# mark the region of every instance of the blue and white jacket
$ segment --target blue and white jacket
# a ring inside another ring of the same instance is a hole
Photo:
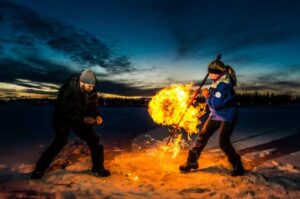
[[[226,73],[220,79],[215,82],[212,83],[209,89],[210,95],[210,97],[206,99],[206,103],[208,104],[210,111],[210,119],[220,121],[227,121],[231,122],[237,119],[238,114],[238,110],[237,103],[235,95],[234,86],[229,77]]]

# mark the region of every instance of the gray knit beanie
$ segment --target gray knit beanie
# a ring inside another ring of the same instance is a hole
[[[80,82],[81,82],[89,84],[96,85],[96,76],[94,72],[88,69],[87,69],[83,71],[80,76],[80,80],[79,78]]]

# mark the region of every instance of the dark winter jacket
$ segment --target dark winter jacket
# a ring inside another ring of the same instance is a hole
[[[234,88],[233,89],[234,86],[230,80],[230,78],[225,74],[217,81],[212,84],[209,90],[210,92],[210,97],[206,99],[206,103],[207,103],[210,109],[210,116],[212,120],[225,121],[233,121],[237,119],[238,111],[236,98]]]
[[[89,94],[83,92],[80,87],[79,80],[79,76],[72,76],[60,89],[58,94],[56,103],[54,111],[54,121],[57,121],[69,124],[70,125],[79,124],[83,124],[83,118],[89,116],[95,118],[99,115],[98,108],[98,102],[96,89]]]

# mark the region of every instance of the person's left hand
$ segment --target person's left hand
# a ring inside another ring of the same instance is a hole
[[[103,120],[101,116],[97,116],[96,119],[96,123],[97,125],[101,125],[103,122]]]

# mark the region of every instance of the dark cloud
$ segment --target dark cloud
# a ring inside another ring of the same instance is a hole
[[[121,56],[113,59],[106,63],[105,64],[104,66],[107,66],[108,71],[115,74],[118,73],[127,72],[131,72],[136,71],[136,68],[132,67],[127,56]],[[112,66],[114,67],[111,67]]]
[[[53,95],[52,92],[33,90],[36,89],[43,89],[43,87],[51,88],[56,90],[56,87],[45,85],[45,83],[52,83],[56,84],[61,85],[72,75],[77,75],[78,73],[74,71],[70,70],[63,66],[52,63],[46,60],[30,57],[31,58],[24,59],[24,63],[19,61],[10,59],[0,59],[0,64],[1,68],[0,75],[1,82],[14,83],[14,84],[26,87],[30,87],[30,89],[23,89],[22,92],[28,92],[28,93]],[[153,95],[158,89],[137,88],[129,83],[120,83],[112,81],[106,80],[99,80],[97,87],[100,92],[117,94],[122,95],[129,96],[133,95],[142,96],[146,96]],[[7,93],[12,92],[1,87],[1,93]],[[36,67],[41,66],[39,65],[45,66],[41,69],[37,69]],[[29,82],[17,80],[20,79],[30,80]]]
[[[300,86],[300,80],[293,77],[293,72],[299,73],[300,68],[296,68],[295,66],[285,66],[285,71],[277,72],[272,72],[264,74],[262,74],[256,77],[252,80],[244,81],[242,80],[238,85],[238,89],[248,91],[267,91],[265,90],[271,91],[284,92],[288,92],[296,94],[299,94]]]
[[[21,91],[36,94],[52,94],[34,89],[41,89],[46,85],[43,83],[52,83],[60,85],[64,83],[70,76],[75,74],[84,68],[91,66],[98,66],[106,69],[107,74],[99,74],[99,77],[108,76],[111,74],[116,74],[133,72],[138,70],[131,65],[128,57],[123,55],[118,55],[107,46],[98,38],[83,30],[81,30],[57,20],[47,17],[41,16],[29,8],[16,4],[10,1],[0,1],[0,12],[2,15],[0,22],[0,39],[1,43],[0,48],[1,55],[0,64],[1,68],[0,75],[0,82],[12,83],[30,88]],[[99,81],[99,87],[102,92],[126,95],[148,95],[153,94],[155,89],[149,89],[137,88],[129,83],[119,83],[107,80],[105,81]],[[55,57],[48,57],[41,54],[40,46],[48,47],[54,51],[54,53],[67,55],[70,61],[81,66],[81,68],[74,68],[55,61]],[[2,93],[11,93],[11,91],[1,88]],[[8,45],[10,53],[3,52]],[[33,82],[20,81],[17,79],[23,79],[32,81]],[[56,89],[48,85],[47,88]]]
[[[290,80],[293,76],[294,75],[299,73],[300,71],[300,65],[287,65],[281,67],[285,69],[284,70],[278,71],[274,71],[263,74],[261,74],[256,77],[256,80],[261,83],[268,82],[272,82],[274,83],[279,82],[283,82],[287,80]],[[298,78],[297,80],[299,80]]]
[[[291,89],[297,89],[295,88],[299,89],[300,87],[300,81],[291,81],[288,80],[284,81],[278,81],[273,83],[274,85],[285,88],[286,87],[290,88]]]
[[[238,89],[239,90],[244,91],[248,91],[246,92],[251,91],[249,92],[256,91],[268,91],[273,90],[272,86],[270,85],[261,85],[245,84],[239,84]],[[277,89],[276,90],[277,92]]]
[[[147,89],[149,88],[138,88],[127,83],[122,83],[110,81],[106,81],[100,80],[98,83],[97,87],[100,92],[117,94],[127,96],[151,96],[155,94],[158,90],[160,88]]]
[[[105,4],[114,4],[106,7],[109,14],[110,9],[118,12],[115,17],[110,17],[107,24],[113,20],[125,30],[120,30],[120,35],[128,35],[130,39],[136,35],[140,37],[147,36],[141,29],[147,26],[151,27],[157,27],[157,32],[161,35],[167,37],[167,41],[174,39],[175,43],[175,49],[179,59],[195,57],[199,60],[206,56],[214,58],[217,53],[225,54],[224,61],[238,65],[237,63],[254,62],[265,56],[270,57],[271,52],[251,54],[251,50],[261,50],[265,46],[300,38],[300,26],[297,25],[300,15],[298,11],[300,7],[299,1],[283,1],[275,0],[247,1],[179,0],[148,0],[140,1],[136,0],[130,1],[115,0]],[[128,56],[115,53],[110,47],[99,38],[85,31],[55,19],[43,16],[28,8],[9,1],[0,1],[0,62],[1,66],[0,81],[11,82],[26,86],[25,82],[15,82],[16,77],[35,81],[61,84],[72,74],[90,66],[98,66],[106,69],[106,73],[97,74],[99,78],[108,79],[107,75],[142,71],[133,67]],[[276,89],[299,86],[296,80],[290,80],[288,75],[279,73],[259,76],[250,82],[239,85],[244,88],[264,90],[272,87]],[[127,80],[122,83],[110,81],[101,81],[99,85],[103,92],[112,92],[117,94],[132,95],[153,93],[155,89],[137,88]],[[130,16],[119,23],[117,18],[126,14]],[[139,15],[143,19],[141,23],[135,20]],[[133,49],[137,51],[141,50],[137,56],[143,55],[143,49]],[[59,62],[62,56],[68,60]],[[172,48],[174,43],[165,43]],[[294,74],[291,69],[289,73]],[[96,5],[94,9],[99,9]],[[175,81],[171,79],[167,82]],[[163,42],[165,38],[161,38]]]
[[[299,11],[300,5],[299,1],[281,1],[277,0],[273,1],[215,1],[205,0],[197,1],[191,0],[187,1],[183,0],[167,0],[163,1],[157,1],[153,7],[153,11],[160,15],[162,20],[166,21],[166,23],[177,44],[177,52],[179,57],[202,55],[214,55],[218,53],[228,53],[235,52],[241,49],[267,45],[294,39],[299,38],[300,30],[300,26],[296,25],[300,16]]]
[[[25,79],[33,81],[42,82],[46,82],[59,84],[66,80],[69,75],[74,73],[74,71],[69,70],[67,67],[53,63],[49,62],[49,61],[31,57],[32,58],[25,59],[21,61],[10,58],[6,58],[0,59],[0,64],[1,68],[0,73],[0,78],[1,82],[6,82],[10,83],[15,81],[15,79]]]
[[[0,27],[5,30],[0,36],[1,43],[5,42],[11,44],[18,45],[18,49],[16,52],[20,54],[29,53],[21,48],[26,48],[29,46],[34,50],[37,45],[46,45],[58,53],[63,53],[70,57],[69,59],[83,67],[81,68],[97,65],[106,68],[109,72],[120,73],[134,70],[127,56],[118,56],[98,38],[91,34],[83,30],[74,27],[57,20],[39,15],[34,11],[24,6],[13,3],[10,1],[2,1],[0,4],[0,11],[4,17],[0,22]]]

